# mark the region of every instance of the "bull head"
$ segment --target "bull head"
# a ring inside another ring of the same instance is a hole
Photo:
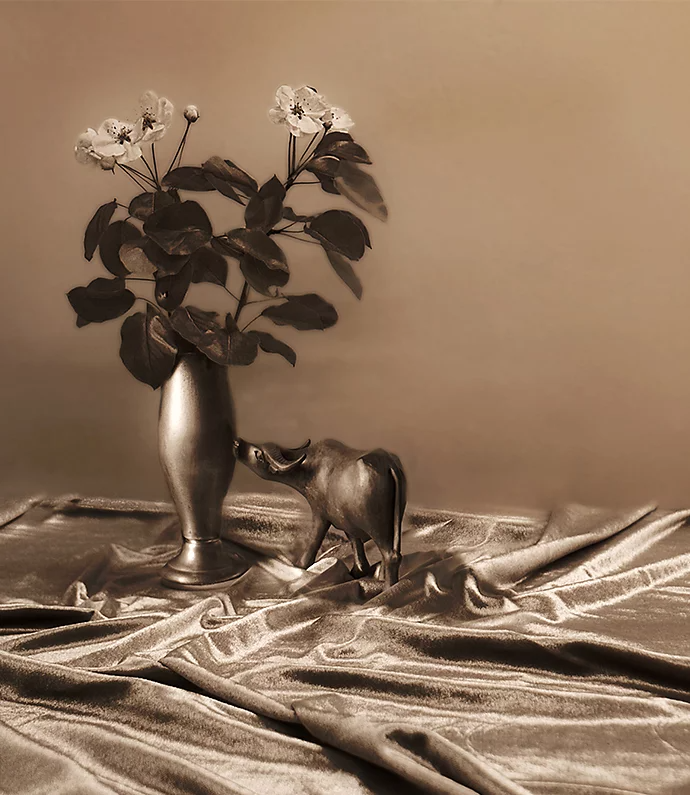
[[[270,480],[275,480],[288,475],[299,467],[305,460],[308,448],[311,444],[310,440],[296,448],[285,448],[271,442],[256,445],[241,439],[237,439],[234,444],[235,457],[262,478]]]

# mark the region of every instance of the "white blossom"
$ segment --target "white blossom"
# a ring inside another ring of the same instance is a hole
[[[138,144],[152,143],[159,140],[164,136],[172,122],[174,106],[167,98],[159,97],[154,91],[150,90],[144,93],[140,99],[140,115],[133,129],[134,139]]]
[[[117,162],[114,156],[105,156],[95,151],[94,146],[94,140],[98,134],[94,129],[89,128],[78,137],[74,150],[76,159],[80,164],[98,166],[104,170],[113,170]]]
[[[346,132],[354,126],[354,122],[346,111],[341,108],[336,107],[332,107],[323,115],[322,119],[324,126],[331,131]]]
[[[107,119],[101,125],[92,140],[93,155],[98,159],[113,158],[117,164],[125,164],[141,158],[142,153],[139,143],[139,134],[132,123],[120,121],[116,119]]]
[[[321,118],[328,108],[323,97],[315,89],[305,86],[295,89],[285,85],[279,88],[276,93],[276,104],[269,112],[269,118],[276,124],[284,124],[293,136],[299,137],[305,134],[316,134],[324,128]]]

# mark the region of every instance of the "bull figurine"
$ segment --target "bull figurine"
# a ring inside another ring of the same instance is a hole
[[[313,520],[313,542],[300,562],[305,568],[312,565],[325,535],[331,525],[345,533],[352,544],[354,555],[353,577],[366,577],[372,570],[364,551],[364,541],[372,539],[380,550],[382,561],[381,574],[387,588],[397,582],[401,557],[401,541],[402,521],[406,505],[406,479],[400,460],[394,455],[382,449],[369,451],[355,450],[337,441],[328,439],[313,444],[309,441],[298,448],[285,448],[273,443],[255,445],[239,438],[234,443],[235,457],[262,478],[292,487],[303,495],[311,507]]]

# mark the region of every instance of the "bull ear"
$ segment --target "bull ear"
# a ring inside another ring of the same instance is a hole
[[[311,444],[311,440],[309,438],[305,443],[295,448],[282,448],[283,454],[286,459],[291,460],[294,458],[298,457],[308,449]]]
[[[270,443],[263,446],[263,450],[265,457],[273,471],[277,473],[284,474],[291,471],[301,464],[302,464],[306,457],[306,453],[302,454],[293,460],[289,460],[285,457],[284,452],[277,444]]]

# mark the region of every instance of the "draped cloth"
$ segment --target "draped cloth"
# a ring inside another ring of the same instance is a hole
[[[543,516],[478,515],[409,508],[406,518],[400,583],[384,592],[373,579],[354,581],[350,546],[338,532],[329,532],[315,564],[306,572],[292,565],[307,542],[310,524],[298,497],[238,495],[225,506],[224,534],[251,566],[244,576],[215,590],[175,591],[161,586],[158,572],[180,543],[175,514],[167,504],[38,498],[0,506],[0,793],[65,795],[227,793],[286,795],[351,794],[538,795],[690,794],[690,558],[689,511],[665,512],[650,504],[622,512],[570,505]],[[379,560],[375,547],[366,545],[371,562]]]

